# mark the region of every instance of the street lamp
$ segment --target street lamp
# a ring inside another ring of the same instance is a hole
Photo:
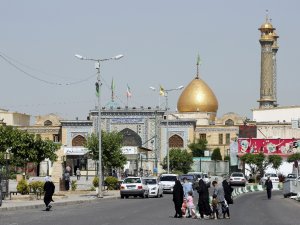
[[[9,150],[8,148],[4,154],[4,158],[6,161],[6,195],[8,198],[9,192],[9,163],[11,154],[10,151],[11,150],[9,147]]]
[[[98,197],[101,198],[103,197],[102,188],[102,158],[101,139],[101,87],[100,66],[100,62],[112,60],[117,60],[122,58],[124,56],[122,55],[118,55],[113,57],[101,59],[96,59],[84,57],[78,54],[77,54],[74,56],[81,60],[87,60],[97,62],[95,63],[95,67],[97,70],[97,79],[96,88],[98,88],[98,95],[97,93],[98,101],[98,137],[99,143],[98,141],[99,155],[98,173],[99,179],[99,184]]]
[[[168,89],[163,90],[166,102],[165,104],[166,116],[166,121],[167,125],[166,130],[167,146],[166,151],[167,149],[167,173],[170,173],[170,167],[169,150],[169,130],[168,113],[168,109],[169,111],[168,104],[168,96],[169,92],[177,90],[180,90],[184,88],[184,86],[180,86],[176,88]],[[156,90],[156,88],[151,86],[149,88],[154,91]]]
[[[164,90],[164,94],[166,101],[166,118],[167,126],[166,131],[167,135],[166,133],[167,141],[167,172],[169,175],[170,171],[170,164],[169,147],[169,129],[168,114],[169,110],[168,105],[168,96],[169,92],[177,90],[179,90],[183,89],[184,86],[180,85],[182,86],[176,87],[178,88],[168,89]]]

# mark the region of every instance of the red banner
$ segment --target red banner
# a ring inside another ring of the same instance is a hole
[[[296,139],[267,139],[245,138],[239,138],[238,141],[238,155],[242,155],[246,153],[252,153],[254,154],[263,153],[267,155],[283,155],[281,156],[289,155],[295,153],[300,152],[300,140]]]

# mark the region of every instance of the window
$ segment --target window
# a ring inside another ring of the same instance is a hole
[[[223,134],[219,134],[219,143],[220,145],[223,144]]]
[[[201,140],[206,140],[206,134],[204,133],[203,133],[199,134],[200,141]]]
[[[52,122],[49,120],[47,120],[44,122],[44,126],[52,126]]]
[[[225,125],[228,126],[234,126],[234,121],[230,119],[229,119],[225,121]]]
[[[59,140],[59,135],[58,134],[54,134],[53,136],[53,140],[56,144],[57,143],[61,140]]]
[[[84,145],[86,142],[86,140],[83,136],[79,135],[75,137],[72,141],[72,146],[84,146]]]
[[[230,133],[226,133],[226,144],[230,144]]]

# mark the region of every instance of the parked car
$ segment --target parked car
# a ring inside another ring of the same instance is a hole
[[[260,184],[264,185],[266,181],[268,178],[269,177],[271,178],[269,179],[273,182],[271,183],[279,183],[279,180],[278,176],[274,173],[265,173],[263,177],[261,178],[260,183]]]
[[[203,180],[207,185],[209,188],[211,184],[211,182],[210,178],[207,173],[199,172],[188,172],[188,174],[192,174],[196,176],[198,182],[200,179],[204,179]]]
[[[153,177],[148,177],[144,178],[145,180],[145,182],[149,189],[149,197],[163,197],[163,189],[162,185],[158,180],[157,178]]]
[[[182,174],[184,175],[180,175],[179,178],[180,182],[183,184],[184,181],[182,180],[187,179],[187,181],[191,183],[194,190],[198,185],[197,178],[194,174]]]
[[[149,189],[147,185],[146,184],[145,179],[144,179],[140,177],[128,177],[124,179],[120,187],[120,194],[121,198],[129,198],[127,197],[132,196],[136,197],[139,196],[143,198],[148,198],[149,196]]]
[[[173,192],[173,188],[175,184],[175,182],[178,178],[178,175],[176,174],[163,174],[161,175],[159,181],[161,185],[162,183],[163,191],[164,193],[168,192],[171,193]]]
[[[288,174],[286,178],[286,180],[296,180],[297,176],[296,174]],[[299,180],[299,177],[298,178]]]
[[[229,184],[233,186],[235,185],[240,186],[245,186],[246,184],[246,179],[245,175],[241,172],[234,172],[230,175]]]

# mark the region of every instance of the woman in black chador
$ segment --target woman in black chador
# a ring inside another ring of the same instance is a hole
[[[228,204],[233,204],[232,195],[233,189],[229,184],[227,180],[228,179],[224,179],[222,183],[222,185],[224,190],[224,194],[225,200],[226,200]]]
[[[199,194],[199,198],[198,203],[199,211],[201,218],[209,219],[211,214],[211,211],[209,203],[209,193],[208,188],[206,184],[203,180],[204,179],[200,179],[199,181],[199,185],[197,188],[197,190]]]
[[[45,178],[44,191],[44,202],[46,206],[46,211],[49,211],[50,210],[52,206],[50,204],[51,201],[53,201],[52,197],[54,193],[55,189],[55,187],[53,183],[48,176],[46,177]]]
[[[173,201],[175,206],[175,210],[176,212],[174,216],[176,218],[180,218],[182,217],[182,213],[181,209],[183,202],[183,188],[179,180],[176,180],[173,189]]]

